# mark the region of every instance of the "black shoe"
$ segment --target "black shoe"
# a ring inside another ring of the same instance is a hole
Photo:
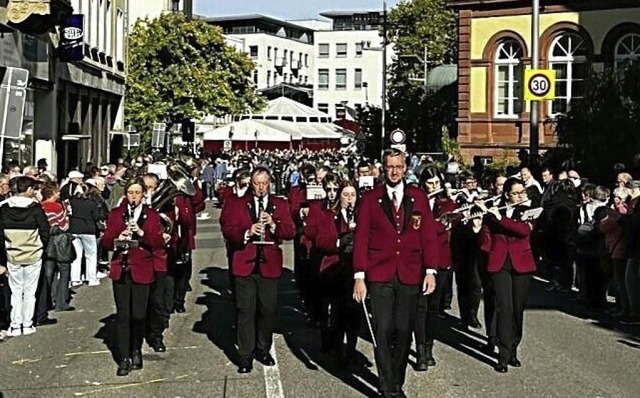
[[[252,363],[252,361],[244,361],[240,363],[237,370],[237,373],[242,374],[247,374],[251,372],[253,368]]]
[[[55,312],[68,312],[75,311],[76,309],[76,308],[72,306],[68,306],[61,309],[55,309]]]
[[[416,364],[414,368],[414,370],[419,372],[423,372],[428,370],[427,357],[427,348],[425,344],[419,344],[417,347],[417,357]]]
[[[494,354],[495,352],[496,343],[494,339],[490,337],[486,344],[486,351],[490,354]]]
[[[57,319],[47,318],[45,318],[45,319],[34,322],[34,326],[42,326],[53,325],[58,323]]]
[[[500,363],[500,362],[494,367],[495,371],[496,371],[500,373],[507,373],[508,369],[508,367],[506,363]]]
[[[256,356],[256,360],[265,366],[273,366],[275,365],[275,361],[273,357],[271,356],[269,352],[257,352],[255,358]]]
[[[186,311],[185,305],[183,304],[178,304],[174,305],[174,312],[179,313],[185,313]]]
[[[130,358],[125,358],[125,359],[121,361],[117,370],[117,376],[126,376],[131,372],[132,368],[132,359]]]
[[[521,367],[522,365],[518,358],[517,357],[513,357],[508,361],[508,365],[514,367]]]
[[[436,362],[432,352],[433,350],[433,343],[427,343],[426,346],[426,362],[427,366],[432,367],[436,366]]]
[[[132,364],[131,369],[135,370],[139,370],[143,368],[143,363],[142,354],[140,350],[135,350],[132,355]]]
[[[166,352],[166,347],[164,343],[162,338],[160,337],[161,338],[150,339],[149,344],[154,351],[155,352]]]
[[[477,317],[473,317],[467,321],[466,324],[469,328],[478,329],[482,328],[482,326]]]

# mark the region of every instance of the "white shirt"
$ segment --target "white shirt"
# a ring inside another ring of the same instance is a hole
[[[430,198],[429,197],[429,202],[430,210],[433,212],[435,204],[436,198],[434,197]]]
[[[400,181],[395,187],[393,187],[386,185],[387,192],[390,200],[393,204],[393,198],[395,192],[396,200],[399,207],[402,203],[404,195],[404,182]]]

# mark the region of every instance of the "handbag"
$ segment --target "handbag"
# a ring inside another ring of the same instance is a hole
[[[48,258],[60,263],[71,263],[76,259],[77,255],[73,242],[75,238],[72,234],[61,230],[57,226],[52,228],[49,241],[45,250],[45,253]]]

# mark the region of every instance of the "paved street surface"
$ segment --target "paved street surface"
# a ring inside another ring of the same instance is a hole
[[[276,367],[266,368],[257,363],[252,374],[240,376],[229,358],[233,358],[235,335],[234,326],[234,307],[228,291],[225,251],[217,220],[220,211],[212,210],[210,220],[199,221],[198,248],[195,254],[195,269],[192,281],[193,291],[188,296],[187,314],[174,314],[165,340],[169,348],[166,353],[157,354],[144,345],[144,369],[124,378],[115,376],[116,366],[112,356],[115,310],[110,282],[104,279],[99,287],[78,287],[72,304],[78,309],[74,312],[50,315],[59,319],[59,324],[38,328],[37,334],[13,338],[0,344],[0,397],[244,397],[359,397],[372,395],[377,384],[375,368],[357,370],[351,374],[335,366],[319,352],[319,332],[306,324],[292,279],[290,245],[285,249],[287,270],[281,279],[280,320],[275,342]],[[497,374],[493,369],[495,359],[484,352],[484,334],[462,329],[453,315],[444,321],[453,328],[442,335],[434,350],[439,365],[425,373],[416,373],[410,368],[407,375],[406,393],[410,397],[638,397],[640,393],[640,378],[637,371],[640,357],[640,326],[621,327],[614,324],[607,318],[594,319],[571,300],[571,295],[545,292],[545,282],[537,281],[533,286],[529,309],[526,313],[525,335],[520,354],[524,366],[519,369],[510,368],[507,374]],[[368,333],[364,328],[358,348],[369,358],[373,358],[372,345],[365,339]]]

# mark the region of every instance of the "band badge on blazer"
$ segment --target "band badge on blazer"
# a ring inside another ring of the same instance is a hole
[[[411,219],[411,224],[414,230],[416,230],[420,229],[422,218],[421,214],[417,213],[413,213]]]

